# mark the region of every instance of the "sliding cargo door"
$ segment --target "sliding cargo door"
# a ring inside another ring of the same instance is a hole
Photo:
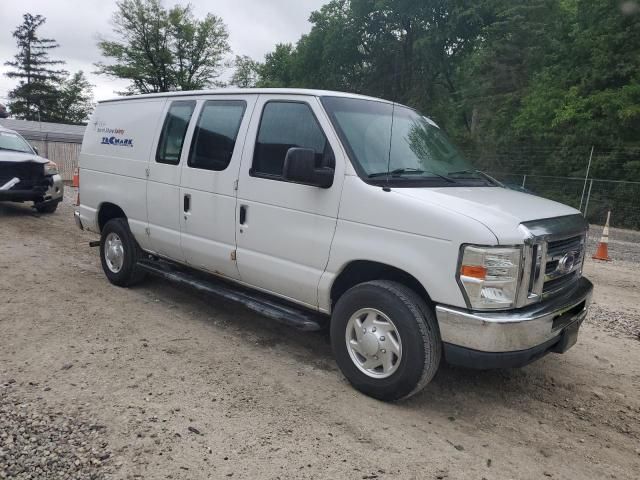
[[[190,124],[197,102],[189,99],[167,100],[163,125],[160,134],[155,156],[149,163],[147,187],[147,196],[148,228],[149,242],[154,252],[161,256],[178,261],[185,261],[181,246],[181,216],[180,177],[181,171],[180,164],[186,150],[184,146]]]
[[[192,136],[187,160],[183,162],[180,188],[182,245],[186,261],[191,266],[233,279],[239,278],[235,255],[236,243],[236,185],[245,137],[256,96],[250,95],[222,95],[199,101],[197,113],[194,117],[195,126]]]

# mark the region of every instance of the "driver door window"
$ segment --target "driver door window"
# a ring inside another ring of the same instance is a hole
[[[255,146],[251,175],[254,176],[282,180],[283,166],[288,150],[295,147],[312,149],[316,154],[316,167],[334,166],[333,154],[330,146],[309,105],[301,102],[284,102],[272,101],[265,104]]]

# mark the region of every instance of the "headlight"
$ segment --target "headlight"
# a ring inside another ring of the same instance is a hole
[[[45,175],[54,175],[59,173],[58,169],[57,164],[51,161],[49,161],[44,167]]]
[[[471,308],[478,309],[501,309],[513,307],[516,301],[522,253],[521,248],[483,247],[469,245],[464,247],[461,254],[461,259],[458,277],[460,284]]]

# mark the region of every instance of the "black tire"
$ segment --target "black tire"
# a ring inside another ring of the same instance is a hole
[[[36,210],[40,213],[48,214],[52,214],[53,213],[57,210],[59,202],[53,202],[55,203],[50,203],[39,205],[35,205]]]
[[[117,286],[124,287],[128,287],[140,282],[145,276],[145,272],[140,269],[137,265],[138,259],[142,256],[142,252],[129,228],[128,221],[124,218],[118,218],[110,220],[106,224],[101,231],[100,252],[100,256],[103,269],[105,274],[110,282]],[[119,271],[115,272],[109,268],[105,254],[105,242],[110,233],[115,234],[121,241],[124,255],[122,265]]]
[[[360,284],[347,291],[337,302],[331,319],[331,341],[336,361],[343,374],[356,389],[369,396],[386,401],[393,401],[407,398],[417,393],[428,384],[437,372],[442,354],[442,344],[435,315],[432,310],[418,294],[409,288],[399,283],[391,281],[380,280]],[[362,372],[352,359],[347,348],[345,337],[349,319],[362,308],[371,308],[383,313],[392,320],[399,334],[402,346],[402,354],[396,371],[386,378],[374,378]]]

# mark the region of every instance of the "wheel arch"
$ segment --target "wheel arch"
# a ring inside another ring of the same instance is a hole
[[[100,233],[105,225],[107,222],[115,218],[121,218],[128,219],[127,215],[121,207],[116,204],[109,202],[103,202],[98,209],[97,220],[97,225]]]
[[[349,289],[361,283],[376,280],[388,280],[397,282],[406,286],[418,294],[430,306],[434,305],[431,298],[423,285],[416,277],[402,269],[391,265],[375,261],[365,260],[353,260],[344,266],[331,285],[330,294],[332,310],[340,297]]]

